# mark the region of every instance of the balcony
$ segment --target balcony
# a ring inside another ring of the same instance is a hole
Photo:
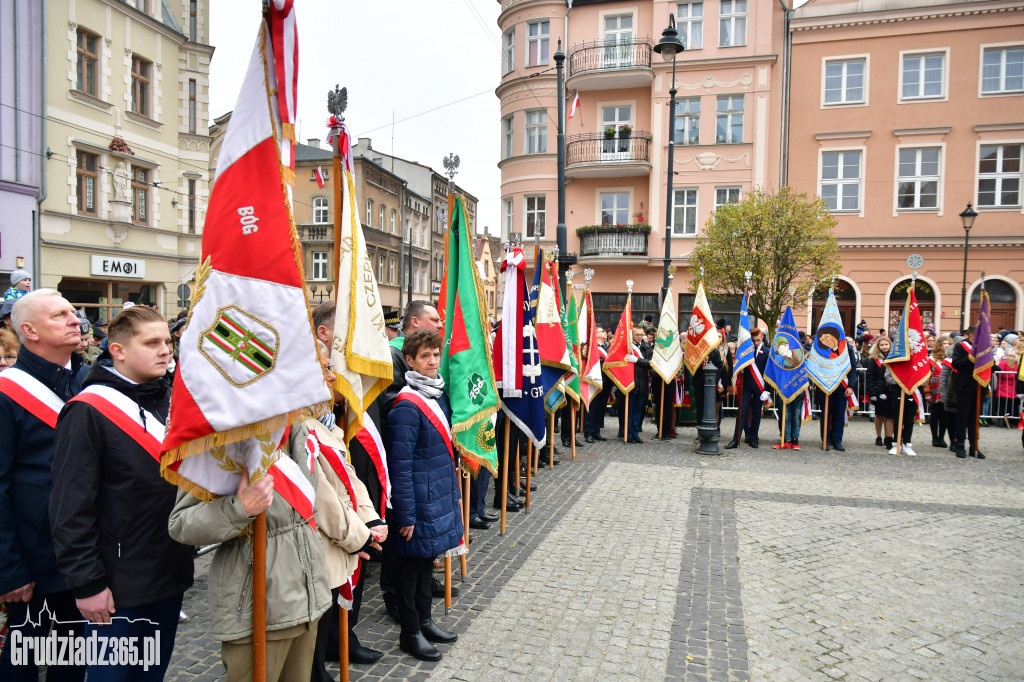
[[[566,85],[567,90],[606,90],[645,87],[649,87],[653,81],[652,59],[652,44],[649,38],[633,38],[625,41],[600,41],[578,45],[571,48],[568,54],[568,69]]]
[[[637,257],[646,257],[648,253],[648,241],[650,225],[622,225],[620,226],[593,226],[577,228],[577,234],[580,242],[579,257],[583,259],[600,259],[605,262],[614,262],[618,260],[632,261]]]
[[[649,175],[651,170],[650,155],[651,135],[642,131],[632,131],[628,136],[622,136],[621,131],[617,136],[608,137],[603,133],[591,133],[570,136],[566,142],[566,173],[568,177],[616,177]]]
[[[320,224],[322,225],[308,225],[302,226],[302,241],[309,242],[324,242],[333,241],[334,233],[333,225]]]

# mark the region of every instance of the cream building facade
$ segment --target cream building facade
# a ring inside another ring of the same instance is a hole
[[[208,106],[209,68],[214,49],[208,44],[208,0],[66,0],[47,3],[46,98],[48,161],[40,224],[40,278],[36,285],[57,288],[92,320],[109,319],[125,302],[154,303],[167,318],[179,312],[179,286],[192,280],[200,253],[200,243],[211,174]]]

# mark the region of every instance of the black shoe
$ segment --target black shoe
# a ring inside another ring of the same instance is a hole
[[[523,504],[510,494],[506,499],[506,512],[518,512],[523,508]],[[498,510],[501,510],[501,503],[500,498],[495,501],[493,507]]]
[[[751,448],[757,449],[759,446],[759,441],[755,439],[754,439],[750,441],[749,442]]]
[[[944,448],[948,446],[945,440],[940,438],[934,438],[932,444],[933,447],[937,447]]]
[[[962,447],[953,450],[957,458],[966,458],[967,456],[966,449],[965,451]]]
[[[621,432],[616,435],[616,438],[620,440],[624,438],[623,434]]]
[[[737,441],[734,439],[724,446],[724,449],[735,449],[739,446],[738,445]]]
[[[434,577],[431,581],[431,587],[432,597],[437,598],[441,598],[445,597],[445,585],[442,579]],[[451,590],[452,597],[459,595],[459,588],[453,584]]]
[[[431,662],[435,662],[441,660],[442,654],[429,643],[422,633],[417,633],[414,635],[400,635],[400,649],[404,652],[420,660]]]
[[[884,446],[884,442],[882,438],[880,437],[876,437],[875,444],[877,446]]]
[[[486,522],[478,517],[470,518],[469,524],[470,528],[480,530],[489,530],[491,527],[490,523]]]
[[[608,440],[599,433],[595,433],[594,435],[593,433],[593,438],[597,441],[604,441]]]
[[[846,448],[840,443],[835,443],[831,445],[836,451],[845,452]]]
[[[893,438],[887,437],[883,439],[883,446],[887,449],[891,449],[893,445]]]
[[[627,442],[631,444],[641,444],[644,442],[639,437],[630,438]]]
[[[494,523],[500,519],[500,514],[492,514],[486,511],[479,513],[478,518],[489,523]]]
[[[972,451],[971,456],[976,458],[980,460],[986,458],[984,454],[979,451]]]
[[[443,630],[436,625],[432,620],[429,619],[421,621],[420,630],[423,636],[429,641],[435,643],[451,644],[457,641],[457,634]]]
[[[595,439],[589,434],[588,433],[585,437],[585,442],[588,443],[594,443]]]
[[[372,664],[377,662],[383,657],[383,653],[379,651],[365,647],[357,643],[350,642],[349,651],[349,663],[362,664]]]
[[[531,480],[530,486],[530,491],[534,493],[537,489],[537,484]],[[525,489],[526,483],[526,479],[520,479],[520,485],[522,489]]]

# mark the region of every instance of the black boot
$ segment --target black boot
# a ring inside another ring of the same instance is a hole
[[[349,637],[349,662],[359,664],[372,664],[383,658],[383,653],[379,651],[362,646],[354,633],[350,632]]]
[[[738,442],[734,439],[724,446],[724,449],[734,449],[738,447]]]
[[[442,656],[440,652],[429,643],[422,633],[417,633],[413,635],[400,634],[400,648],[403,652],[407,653],[420,660],[434,662],[441,660]]]
[[[447,644],[454,643],[457,639],[457,634],[443,630],[439,627],[430,619],[421,621],[420,628],[421,633],[429,642]]]
[[[894,439],[891,437],[885,437],[883,442],[886,449],[891,449],[893,442]]]

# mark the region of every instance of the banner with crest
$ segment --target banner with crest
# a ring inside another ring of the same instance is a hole
[[[702,279],[699,284],[694,306],[688,325],[686,346],[684,354],[684,360],[687,368],[691,374],[695,373],[704,363],[709,354],[721,344],[721,337],[714,323],[703,285]]]
[[[836,301],[834,293],[831,289],[812,343],[811,352],[807,354],[806,363],[808,377],[825,393],[831,394],[839,387],[847,376],[851,367],[843,323]]]

